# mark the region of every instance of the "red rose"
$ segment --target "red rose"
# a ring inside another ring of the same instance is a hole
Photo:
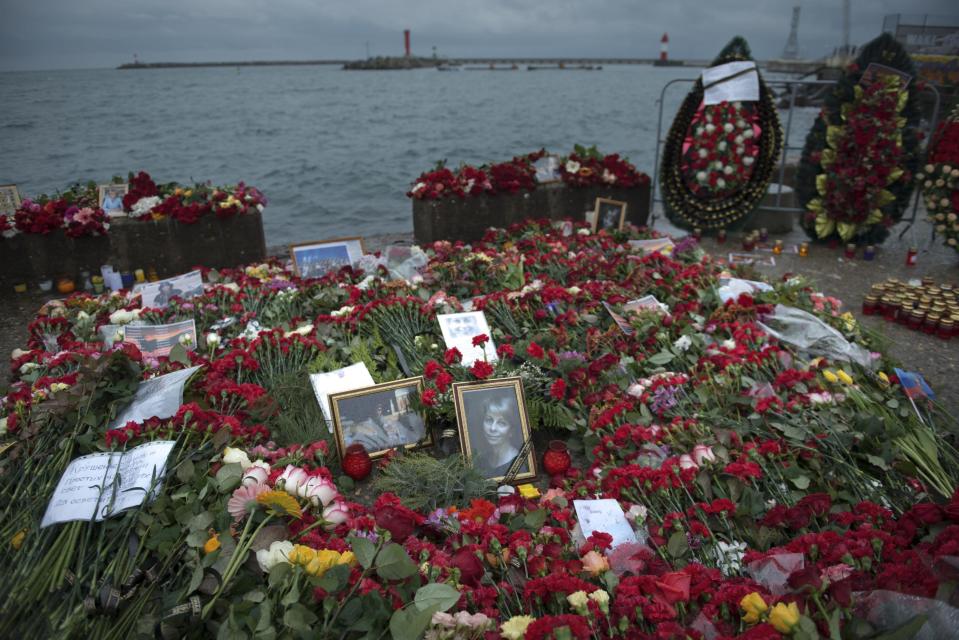
[[[474,587],[478,586],[480,580],[485,572],[484,566],[475,553],[475,545],[462,547],[451,556],[449,563],[450,567],[460,570],[460,582],[466,585]]]
[[[400,505],[384,505],[376,511],[375,520],[377,526],[390,532],[393,540],[399,543],[404,542],[415,530],[422,520],[422,516]]]
[[[662,596],[670,605],[680,602],[685,602],[689,600],[690,596],[691,575],[683,572],[671,572],[662,575],[655,583]]]
[[[943,520],[942,510],[939,506],[931,503],[921,503],[912,507],[905,515],[917,521],[928,525],[937,523]]]

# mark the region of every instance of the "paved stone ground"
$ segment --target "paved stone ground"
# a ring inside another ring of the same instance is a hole
[[[939,240],[930,242],[930,225],[921,218],[901,241],[898,237],[904,226],[898,227],[878,252],[877,258],[870,262],[859,259],[850,261],[843,258],[841,250],[812,245],[807,259],[787,252],[777,257],[775,267],[758,267],[758,271],[775,280],[788,272],[809,276],[824,294],[839,298],[867,327],[883,335],[887,339],[889,352],[908,368],[922,372],[938,395],[939,400],[953,416],[959,415],[959,338],[948,342],[886,322],[879,318],[861,316],[862,298],[873,283],[892,277],[906,279],[932,276],[938,282],[959,283],[959,253],[943,246]],[[45,299],[42,295],[31,293],[19,295],[0,291],[0,391],[4,391],[9,383],[8,357],[12,350],[25,344],[27,326]],[[411,242],[411,234],[370,235],[365,241],[367,250],[376,251],[396,241]],[[741,251],[739,236],[732,233],[726,243],[720,246],[713,239],[705,238],[702,245],[707,251],[722,254]],[[808,238],[799,229],[779,237],[787,247],[798,244]],[[920,247],[918,263],[915,267],[905,267],[906,251],[911,244]],[[680,236],[684,234],[660,217],[655,224],[656,229]],[[286,253],[286,247],[274,247],[270,251],[281,256]]]

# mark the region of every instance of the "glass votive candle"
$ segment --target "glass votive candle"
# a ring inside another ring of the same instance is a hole
[[[907,253],[907,256],[905,262],[905,266],[915,266],[917,263],[917,259],[918,249],[915,247],[910,247]]]
[[[724,244],[727,238],[727,234],[725,229],[720,229],[717,231],[716,242],[719,244]]]
[[[765,242],[767,241],[769,236],[768,229],[766,228],[761,228],[759,231],[759,238],[760,242]]]
[[[809,253],[809,244],[806,242],[802,242],[799,247],[799,257],[807,257]]]
[[[783,250],[783,244],[782,240],[776,240],[772,249],[774,254],[778,255],[782,254]]]
[[[856,255],[856,244],[850,243],[845,246],[844,254],[847,259],[854,259]]]
[[[869,245],[865,247],[863,255],[863,259],[869,261],[874,260],[876,253],[876,249],[874,245]]]
[[[955,333],[955,326],[951,318],[944,317],[939,320],[937,331],[937,335],[940,339],[947,340],[951,339]]]
[[[134,271],[135,281],[138,283],[143,283],[147,280],[143,269],[137,269]]]
[[[908,323],[908,328],[915,330],[921,329],[924,321],[925,314],[922,310],[916,309],[911,312]]]
[[[879,311],[879,299],[874,295],[870,294],[865,297],[862,304],[862,311],[863,315],[871,316],[876,315]]]

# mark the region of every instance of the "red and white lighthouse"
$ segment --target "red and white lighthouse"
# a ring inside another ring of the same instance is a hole
[[[669,43],[668,33],[664,33],[661,39],[661,43],[659,61],[661,63],[668,63],[668,41]]]

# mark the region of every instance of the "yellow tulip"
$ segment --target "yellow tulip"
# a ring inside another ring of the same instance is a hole
[[[837,372],[837,376],[844,384],[848,385],[852,385],[853,381],[852,377],[840,368]]]
[[[531,499],[539,497],[541,495],[538,489],[534,485],[530,484],[523,484],[518,487],[519,492],[522,497],[525,498]]]
[[[768,610],[768,606],[762,597],[758,592],[751,592],[742,598],[740,602],[740,607],[744,610],[743,620],[750,624],[754,624],[760,621],[762,615]]]
[[[341,554],[339,560],[338,558],[337,564],[346,564],[352,566],[356,565],[357,561],[355,555],[352,551],[346,551]]]
[[[829,383],[837,383],[839,378],[835,373],[828,369],[822,371],[823,376]]]
[[[887,375],[883,372],[879,372],[878,376],[883,386],[889,386],[890,382],[890,381]]]
[[[787,605],[783,603],[779,603],[774,606],[769,616],[769,622],[776,630],[783,634],[789,634],[795,628],[799,621],[800,615],[799,609],[795,602],[792,602]]]

